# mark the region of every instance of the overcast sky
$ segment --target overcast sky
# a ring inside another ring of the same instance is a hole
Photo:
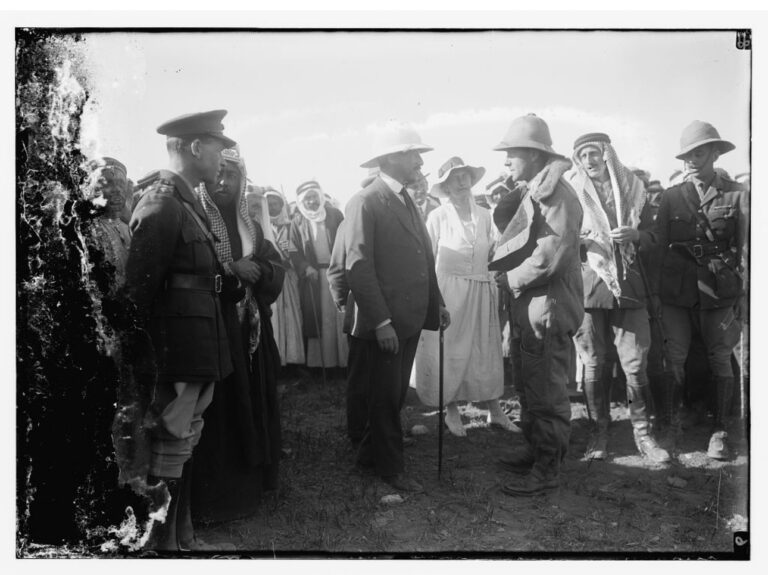
[[[253,183],[282,187],[291,200],[299,183],[315,176],[326,191],[344,203],[359,187],[375,127],[393,118],[414,124],[434,151],[424,155],[425,171],[435,175],[440,164],[454,154],[488,170],[477,191],[502,171],[504,154],[492,151],[514,117],[533,111],[549,123],[556,151],[570,157],[574,138],[589,131],[608,132],[623,163],[647,169],[664,184],[680,162],[675,159],[681,130],[694,119],[709,121],[738,148],[722,158],[719,164],[734,175],[749,170],[750,52],[736,50],[734,32],[450,32],[449,33],[276,32],[264,33],[89,33],[84,48],[92,98],[85,116],[83,142],[87,155],[112,155],[125,163],[133,180],[167,163],[162,136],[156,134],[156,126],[175,115],[217,108],[230,110],[224,121],[226,133],[239,142]]]

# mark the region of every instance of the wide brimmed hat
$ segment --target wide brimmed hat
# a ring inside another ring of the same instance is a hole
[[[369,168],[377,166],[380,158],[392,154],[410,151],[425,152],[432,151],[433,148],[424,144],[416,131],[409,126],[402,124],[389,126],[378,134],[374,141],[371,154],[368,160],[360,165],[364,168]]]
[[[453,156],[438,169],[438,181],[433,185],[432,190],[439,196],[444,196],[441,185],[447,180],[451,173],[457,170],[465,170],[470,173],[471,179],[471,188],[485,175],[486,171],[485,167],[475,167],[468,165],[459,156]]]
[[[712,143],[716,144],[721,154],[726,153],[735,149],[735,145],[721,138],[714,126],[706,122],[695,120],[684,129],[680,139],[680,151],[675,157],[681,160],[685,154],[698,147],[703,145]]]
[[[543,151],[551,155],[559,157],[564,157],[553,150],[549,127],[545,121],[534,114],[531,113],[524,116],[519,117],[513,120],[507,132],[500,143],[492,149],[496,151],[503,151],[514,148],[528,148]]]

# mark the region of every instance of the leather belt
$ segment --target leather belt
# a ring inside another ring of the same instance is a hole
[[[670,247],[680,247],[689,251],[695,258],[699,258],[714,255],[719,255],[730,248],[728,241],[707,242],[697,243],[694,241],[689,242],[675,242],[670,244]]]
[[[222,275],[208,276],[176,273],[170,275],[166,281],[166,289],[187,289],[203,291],[210,291],[216,293],[220,293],[222,288]]]

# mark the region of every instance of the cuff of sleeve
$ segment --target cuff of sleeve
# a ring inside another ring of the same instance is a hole
[[[380,323],[376,326],[376,329],[379,329],[383,327],[392,323],[390,318],[387,319]]]

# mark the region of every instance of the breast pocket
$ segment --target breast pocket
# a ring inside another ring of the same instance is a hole
[[[187,220],[181,229],[182,242],[184,243],[186,254],[190,259],[190,263],[195,273],[202,274],[214,274],[211,252],[207,239],[200,227],[192,221]]]
[[[728,239],[734,236],[736,232],[737,220],[738,218],[736,209],[732,206],[727,205],[725,206],[714,206],[709,210],[708,217],[710,222],[710,226],[717,239]]]
[[[669,238],[670,242],[675,242],[686,241],[696,238],[696,233],[695,216],[684,213],[672,215],[669,221],[668,228]]]

